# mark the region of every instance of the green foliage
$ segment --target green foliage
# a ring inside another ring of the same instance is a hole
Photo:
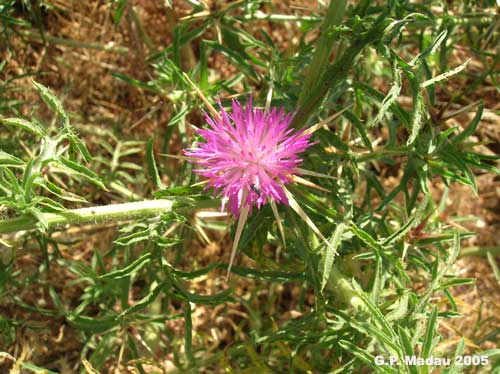
[[[82,163],[90,160],[90,156],[84,144],[75,133],[58,99],[46,88],[38,83],[32,82],[35,88],[42,98],[55,113],[57,118],[61,124],[61,128],[53,130],[47,127],[35,118],[30,121],[19,118],[1,118],[0,122],[5,126],[18,128],[23,131],[30,133],[40,142],[38,147],[26,162],[2,150],[2,167],[0,171],[0,203],[4,207],[12,210],[19,214],[26,214],[34,216],[38,221],[37,225],[40,230],[44,231],[48,228],[48,224],[42,212],[61,212],[66,210],[61,201],[77,202],[81,203],[87,200],[67,190],[66,184],[62,182],[61,176],[67,178],[67,182],[87,180],[102,189],[107,189],[97,175]],[[54,179],[55,172],[61,175]],[[47,197],[43,192],[49,193]],[[81,162],[76,161],[81,157]]]
[[[436,89],[450,78],[463,77],[468,65],[449,65],[450,54],[460,41],[477,47],[498,39],[498,31],[488,26],[494,14],[479,15],[481,5],[456,5],[461,14],[438,15],[429,10],[441,1],[408,2],[337,2],[309,17],[260,13],[261,2],[252,0],[208,8],[204,2],[188,1],[193,13],[176,23],[172,42],[146,56],[153,73],[148,81],[115,70],[112,76],[132,86],[161,97],[172,113],[160,140],[161,151],[167,154],[174,138],[183,149],[193,145],[189,124],[202,125],[196,116],[203,108],[200,91],[213,105],[220,94],[222,106],[228,104],[227,96],[253,96],[256,103],[263,106],[270,91],[274,105],[297,111],[293,124],[299,128],[323,121],[324,125],[313,134],[317,144],[304,155],[304,169],[317,173],[306,177],[327,191],[317,191],[297,184],[289,188],[305,213],[328,240],[326,246],[306,222],[287,206],[278,207],[287,243],[284,247],[271,207],[266,206],[249,217],[238,246],[254,265],[234,266],[230,280],[213,293],[200,292],[195,281],[223,273],[228,264],[216,262],[207,265],[184,255],[207,230],[235,231],[236,224],[199,218],[195,213],[202,208],[218,208],[221,202],[199,186],[187,162],[173,166],[155,155],[155,139],[128,139],[112,129],[79,129],[81,134],[92,133],[96,144],[84,144],[58,98],[44,85],[33,81],[33,87],[55,117],[52,122],[20,117],[9,103],[1,113],[0,123],[19,139],[28,141],[31,147],[22,153],[6,147],[0,150],[0,212],[5,218],[0,224],[8,232],[17,218],[36,231],[21,234],[27,242],[34,235],[45,259],[35,277],[45,274],[55,265],[74,274],[73,282],[48,291],[54,304],[46,308],[28,304],[13,291],[38,281],[13,270],[15,250],[8,261],[0,261],[0,298],[33,313],[62,318],[78,333],[83,355],[95,370],[103,370],[109,357],[120,357],[145,373],[145,357],[152,360],[171,352],[177,372],[353,373],[366,372],[425,374],[438,368],[404,364],[406,356],[449,357],[464,352],[463,342],[453,351],[441,347],[440,321],[459,315],[450,289],[474,282],[455,275],[453,266],[460,252],[461,240],[474,234],[452,228],[440,219],[446,203],[433,200],[431,185],[437,181],[463,183],[478,193],[474,175],[480,170],[498,174],[497,157],[480,154],[472,137],[479,125],[485,108],[483,101],[467,108],[477,113],[465,128],[448,127],[444,115],[437,114]],[[127,211],[105,217],[124,222],[108,248],[93,250],[91,262],[69,260],[60,254],[54,228],[47,219],[57,213],[58,223],[69,223],[76,207],[111,191],[122,200],[169,199],[172,209],[156,214]],[[235,329],[232,344],[208,349],[209,337],[196,333],[194,319],[197,307],[211,308],[236,303],[246,317]],[[262,19],[298,23],[300,30],[297,49],[281,51],[267,32],[253,24]],[[278,289],[299,288],[300,296],[290,301],[299,317],[284,320],[276,303]],[[1,340],[12,345],[19,323],[0,314]],[[215,74],[208,61],[221,55],[235,73]],[[117,28],[128,9],[127,1],[115,1],[111,16]],[[0,7],[2,28],[22,21],[12,17],[12,3]],[[59,295],[67,287],[79,290],[79,305],[68,305]],[[402,173],[396,184],[387,184],[379,168],[394,168]],[[397,357],[401,366],[376,366],[375,356]],[[481,353],[490,357],[490,370],[499,370],[498,349]],[[496,75],[493,64],[487,72],[473,77],[473,86]],[[200,57],[191,62],[182,51],[196,45]],[[253,288],[244,297],[235,289],[248,280]],[[172,332],[167,321],[182,321],[183,333]],[[455,93],[449,104],[461,104],[464,93]],[[388,84],[383,93],[374,82],[381,79]],[[475,48],[473,53],[486,59],[485,49]],[[449,373],[466,372],[456,365],[447,369]],[[263,291],[270,300],[262,304],[258,297]],[[38,367],[23,362],[25,368],[36,372]],[[87,147],[99,150],[93,159]],[[335,121],[328,118],[346,108]],[[10,243],[17,249],[21,242],[18,238]],[[317,38],[310,37],[318,27],[321,32]],[[0,110],[5,101],[0,87]],[[447,300],[438,304],[437,295]],[[402,104],[403,95],[411,102]]]

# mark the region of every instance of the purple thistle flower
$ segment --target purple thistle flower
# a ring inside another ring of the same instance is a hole
[[[221,110],[219,118],[213,118],[206,114],[206,119],[211,128],[197,130],[204,137],[205,143],[199,143],[199,148],[190,148],[185,151],[186,155],[193,158],[192,162],[202,167],[193,171],[208,179],[207,188],[212,187],[223,195],[222,210],[227,199],[232,212],[236,217],[242,208],[251,209],[255,205],[259,208],[271,201],[288,204],[288,200],[282,185],[289,183],[294,174],[300,174],[297,169],[302,161],[297,155],[313,144],[309,141],[312,133],[295,132],[289,127],[294,115],[273,107],[270,111],[254,108],[250,97],[245,107],[235,100],[232,101],[232,113],[227,113],[219,103]]]

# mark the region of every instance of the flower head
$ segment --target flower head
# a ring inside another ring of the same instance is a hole
[[[297,155],[313,144],[309,141],[311,133],[295,132],[289,127],[294,115],[273,107],[270,111],[254,108],[250,99],[244,108],[238,101],[232,100],[232,112],[228,113],[221,107],[220,117],[216,118],[205,115],[210,128],[197,130],[206,140],[197,147],[185,151],[186,155],[193,158],[191,161],[202,167],[193,171],[208,179],[207,187],[212,187],[223,195],[223,208],[225,200],[229,200],[229,207],[236,216],[242,207],[251,209],[255,204],[258,208],[270,201],[287,204],[288,200],[282,185],[290,182],[293,174],[300,174],[297,169],[302,161]]]

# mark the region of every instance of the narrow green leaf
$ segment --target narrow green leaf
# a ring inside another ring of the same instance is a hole
[[[366,364],[373,368],[377,373],[388,374],[393,374],[398,373],[396,369],[389,366],[381,365],[383,366],[376,365],[375,357],[366,351],[362,349],[348,341],[344,340],[340,340],[339,344],[345,351],[350,353]]]
[[[359,135],[360,135],[364,145],[371,151],[373,151],[373,147],[370,139],[366,130],[365,126],[361,121],[355,114],[350,111],[345,111],[342,115],[346,118],[353,124],[357,131]]]
[[[497,281],[500,285],[500,270],[495,258],[490,252],[488,252],[486,253],[489,264],[492,269],[494,275]]]
[[[127,246],[144,241],[145,241],[151,238],[151,232],[148,228],[144,230],[140,231],[124,236],[121,237],[115,240],[114,243],[121,246]]]
[[[24,190],[24,201],[28,203],[31,201],[31,198],[34,192],[34,188],[40,184],[44,182],[44,180],[41,176],[41,172],[32,173],[31,166],[31,162],[35,159],[31,159],[26,168],[23,177],[22,185]]]
[[[470,59],[468,59],[462,64],[451,70],[439,75],[420,84],[420,88],[425,88],[429,86],[434,85],[439,82],[459,73],[463,70],[464,70],[468,63],[469,63]]]
[[[435,305],[432,310],[428,319],[421,353],[421,357],[425,359],[429,358],[434,346],[435,340],[434,338],[436,333],[436,328],[438,313],[438,309],[436,305]],[[422,369],[422,373],[428,373],[430,368],[425,365]]]
[[[412,113],[410,127],[411,132],[409,137],[407,141],[407,145],[412,145],[417,138],[424,123],[425,106],[422,93],[417,79],[413,72],[405,71],[406,76],[410,82],[410,86],[412,93],[412,97],[413,101],[412,106]]]
[[[385,318],[389,321],[396,321],[401,319],[407,315],[408,313],[408,305],[410,296],[408,292],[405,292],[395,303],[390,309],[394,308],[391,312],[387,313]]]
[[[457,360],[453,358],[452,363],[452,364],[449,368],[444,371],[444,374],[463,374],[464,372],[465,367],[462,365],[458,365]],[[465,340],[462,338],[456,348],[455,353],[453,357],[455,357],[462,356],[464,352],[466,347],[465,344]]]
[[[352,221],[350,228],[350,229],[354,235],[358,237],[361,241],[368,245],[370,248],[374,249],[376,253],[383,251],[383,246],[376,241],[370,234],[360,228],[353,222]]]
[[[0,164],[1,166],[12,167],[16,167],[24,165],[24,161],[12,155],[1,150],[0,151]]]
[[[382,119],[389,109],[396,101],[401,91],[402,85],[402,79],[401,68],[397,64],[395,60],[393,63],[393,76],[394,82],[386,97],[384,99],[378,113],[372,122],[367,126],[370,128],[377,124]]]
[[[153,150],[154,143],[154,139],[153,137],[149,139],[147,143],[146,156],[148,167],[148,169],[150,176],[154,183],[156,187],[160,189],[164,189],[165,187],[162,182],[156,164],[154,156],[154,148]]]
[[[93,159],[85,144],[82,140],[78,138],[78,136],[74,133],[72,127],[67,127],[68,135],[71,145],[71,150],[74,150],[76,147],[76,150],[82,157],[85,162],[89,162]]]
[[[40,186],[60,198],[67,201],[84,203],[88,201],[84,198],[70,192],[62,189],[55,184],[47,180],[44,180],[44,183],[40,184]]]
[[[378,326],[382,329],[384,333],[392,339],[395,339],[397,335],[394,330],[380,310],[370,299],[358,284],[353,280],[353,286],[358,295],[364,303],[371,313],[371,316]]]
[[[435,53],[435,52],[439,47],[446,39],[448,35],[448,31],[446,29],[442,31],[438,35],[426,49],[412,60],[412,62],[410,62],[410,65],[414,66],[418,64],[421,60]]]
[[[49,212],[66,212],[67,210],[63,205],[47,197],[42,197],[38,196],[33,199],[33,203],[40,207],[47,207]],[[44,211],[48,211],[45,208]]]
[[[452,280],[446,281],[440,284],[438,290],[443,290],[447,288],[460,286],[463,285],[468,285],[473,284],[477,281],[476,280],[475,278],[457,278]]]
[[[91,332],[96,333],[102,333],[107,331],[119,325],[120,321],[115,316],[99,318],[86,316],[77,315],[69,314],[67,318],[77,329]]]
[[[38,222],[38,225],[37,225],[40,230],[44,232],[48,230],[49,225],[48,221],[46,217],[39,209],[32,206],[26,209],[26,212],[30,214],[36,218]]]
[[[21,193],[21,186],[16,176],[10,169],[6,168],[0,171],[6,174],[4,179],[6,183],[7,184],[11,186],[7,187],[9,191],[10,189],[14,190],[12,191],[18,194]]]
[[[415,354],[412,345],[411,341],[404,328],[398,325],[398,331],[399,339],[400,343],[403,348],[406,357],[413,357]],[[418,366],[414,365],[406,365],[407,369],[410,374],[419,374]]]
[[[1,122],[6,125],[11,126],[17,127],[30,132],[42,138],[46,136],[46,130],[36,124],[30,122],[26,120],[19,118],[2,118],[4,119],[0,119],[0,123]]]
[[[380,256],[376,256],[375,260],[376,262],[375,269],[375,273],[373,277],[373,282],[372,289],[370,293],[370,298],[374,305],[378,305],[383,284],[383,277],[382,260]]]
[[[366,94],[380,103],[384,102],[385,96],[383,93],[372,87],[366,83],[362,82],[357,82],[353,85],[356,89],[360,89],[366,92]],[[406,110],[396,101],[390,105],[391,112],[406,126],[409,126],[410,122],[410,116]]]
[[[143,82],[139,80],[135,79],[134,79],[123,73],[115,71],[116,72],[111,72],[111,76],[124,82],[132,86],[156,93],[158,92],[158,90],[153,83],[149,82]]]
[[[21,366],[26,369],[37,374],[59,374],[55,372],[38,366],[30,363],[24,362],[20,362]]]
[[[113,19],[115,26],[118,26],[119,24],[125,8],[127,0],[117,0],[118,4],[118,5],[113,16]]]
[[[145,308],[154,302],[162,290],[166,283],[162,283],[158,285],[144,297],[136,303],[131,307],[122,312],[117,318],[118,320],[133,313],[137,312]]]
[[[208,40],[206,41],[206,45],[228,57],[231,62],[243,70],[248,77],[254,79],[252,80],[258,81],[258,76],[255,69],[251,66],[245,58],[239,54],[228,48],[214,41]]]
[[[192,331],[193,329],[191,311],[191,307],[189,302],[187,302],[185,307],[184,316],[185,325],[184,329],[185,335],[184,333],[185,343],[185,350],[187,358],[191,365],[194,361],[194,358],[192,350]]]
[[[172,277],[171,280],[174,287],[186,300],[195,304],[211,305],[215,305],[226,302],[232,300],[232,289],[227,289],[219,293],[211,295],[200,295],[193,293],[188,292],[179,282]]]
[[[58,161],[61,165],[67,167],[97,186],[98,187],[106,191],[108,191],[106,187],[98,176],[92,171],[86,167],[68,159],[64,157],[59,157]]]
[[[200,51],[199,74],[200,75],[199,82],[199,86],[202,91],[209,89],[208,71],[207,52],[207,48],[206,44],[204,40],[203,39],[200,43]]]
[[[422,223],[423,217],[429,203],[432,199],[432,194],[428,193],[424,191],[425,194],[422,200],[417,207],[415,212],[403,226],[384,241],[384,245],[395,242],[399,240],[405,236],[411,229],[418,225]],[[407,207],[407,211],[411,212],[413,209],[417,198],[420,193],[421,189],[420,184],[414,186],[411,197],[408,201]]]
[[[181,109],[176,112],[170,119],[167,126],[170,127],[174,125],[183,120],[189,112],[190,109],[191,108],[183,103],[182,102]]]
[[[337,226],[329,242],[330,242],[331,246],[325,246],[323,255],[324,257],[323,272],[321,284],[321,290],[323,290],[327,283],[329,279],[331,273],[335,255],[339,252],[337,250],[343,239],[343,235],[348,226],[341,222]]]
[[[152,253],[146,253],[134,261],[129,265],[122,269],[118,270],[99,276],[99,279],[103,280],[110,279],[119,279],[124,277],[131,276],[132,274],[137,272],[150,262],[152,258]]]
[[[53,287],[49,287],[49,293],[54,304],[59,310],[59,312],[64,313],[65,312],[64,307],[60,298],[59,297],[59,296]]]
[[[452,143],[455,144],[459,144],[461,143],[469,137],[474,134],[475,131],[482,117],[483,112],[484,108],[484,103],[482,100],[479,105],[478,109],[473,119],[469,125],[462,132],[456,136],[452,138]]]
[[[53,94],[51,90],[36,81],[32,80],[32,83],[35,88],[40,96],[50,109],[58,115],[64,127],[69,127],[69,119],[59,99]]]

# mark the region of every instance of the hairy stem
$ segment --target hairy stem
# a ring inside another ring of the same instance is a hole
[[[174,201],[172,200],[147,200],[146,201],[118,204],[76,209],[58,213],[43,213],[48,223],[49,228],[59,225],[70,224],[101,223],[110,220],[124,220],[149,216],[165,212],[171,211]],[[32,215],[25,215],[14,218],[0,221],[0,234],[5,233],[34,229],[36,228],[37,221]]]

